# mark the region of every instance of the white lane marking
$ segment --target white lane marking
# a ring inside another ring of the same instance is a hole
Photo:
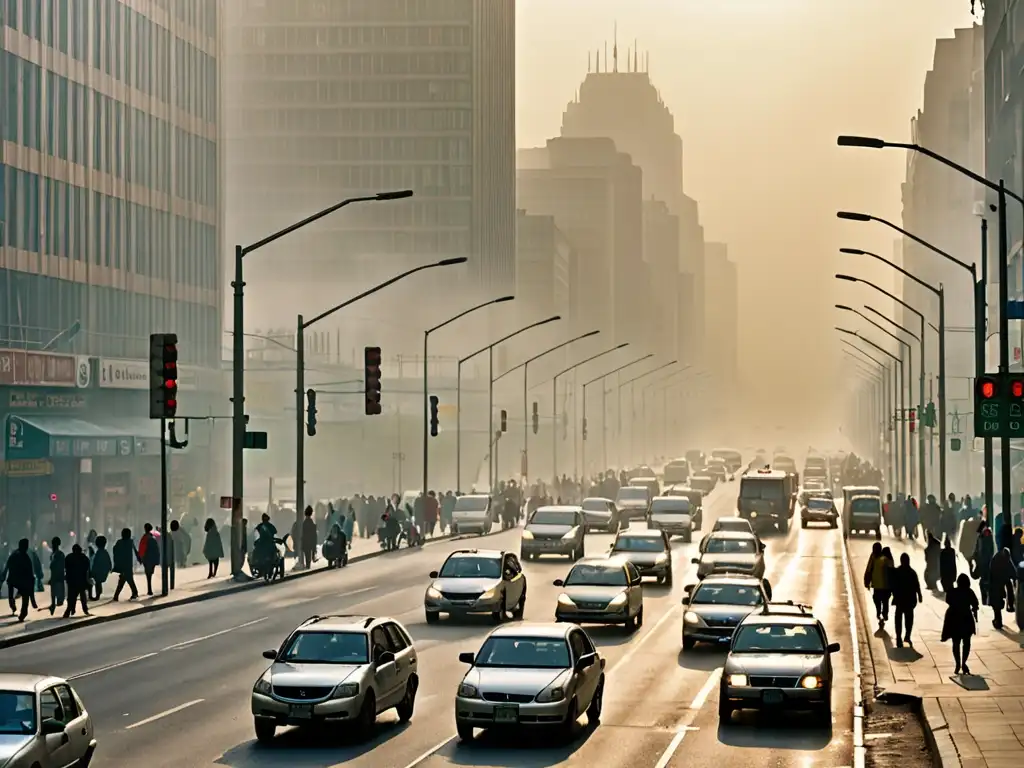
[[[379,587],[375,586],[371,586],[343,593],[339,595],[323,594],[297,599],[292,599],[284,598],[273,604],[277,606],[287,607],[300,605],[320,600],[342,598],[342,599],[351,597],[378,589]]]
[[[66,679],[70,681],[80,679],[134,663],[156,656],[156,652],[150,653],[135,657],[81,673],[69,676]]]
[[[213,633],[203,636],[185,641],[165,647],[159,652],[165,652],[188,647],[197,643],[223,635],[234,631],[261,623],[269,619],[269,617],[264,617],[252,621]]]
[[[655,765],[655,768],[666,768],[672,758],[684,739],[687,732],[697,730],[690,724],[695,719],[697,711],[701,710],[720,679],[724,668],[719,667],[711,671],[707,679],[690,704],[689,710],[684,718],[684,722],[679,725],[673,738]]]
[[[203,702],[206,699],[197,699],[185,703],[150,717],[127,726],[124,730],[131,730],[154,722],[182,711],[193,706]]]
[[[864,731],[864,712],[862,694],[862,675],[856,613],[854,602],[855,599],[850,572],[851,567],[848,549],[848,540],[844,539],[839,547],[842,557],[844,582],[847,598],[852,650],[853,674],[853,756],[854,768],[864,768],[866,759]],[[842,536],[841,532],[837,530],[834,535]]]

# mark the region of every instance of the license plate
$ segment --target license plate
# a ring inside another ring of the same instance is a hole
[[[774,705],[782,704],[784,700],[784,697],[782,692],[778,690],[769,690],[762,693],[763,704]]]
[[[305,719],[311,719],[313,715],[313,705],[289,705],[289,716],[294,718]]]
[[[518,714],[519,710],[518,706],[497,706],[494,710],[494,722],[498,724],[513,724],[518,723]]]

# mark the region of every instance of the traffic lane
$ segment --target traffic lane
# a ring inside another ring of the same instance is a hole
[[[411,632],[420,655],[421,680],[416,715],[409,725],[399,726],[393,713],[384,714],[379,736],[367,745],[332,739],[327,743],[302,731],[283,731],[269,748],[254,743],[249,702],[250,687],[267,665],[259,656],[265,644],[248,641],[237,644],[250,655],[232,662],[223,658],[235,648],[206,654],[210,657],[191,661],[195,669],[175,679],[174,685],[153,695],[133,717],[119,717],[116,708],[107,714],[107,723],[117,723],[106,737],[116,755],[133,755],[146,748],[158,756],[157,764],[180,765],[196,760],[195,764],[262,765],[272,764],[332,765],[341,760],[359,765],[405,765],[438,744],[441,734],[453,734],[452,696],[467,667],[458,662],[458,651],[476,651],[494,625],[486,618],[426,625],[421,604],[426,580],[418,588],[362,601],[350,609],[394,616]],[[524,564],[529,587],[526,620],[550,622],[559,590],[550,581],[564,576],[571,564],[547,559]],[[618,628],[598,628],[593,637],[610,659],[627,652],[634,636]],[[678,604],[678,597],[668,587],[650,587],[644,611],[656,616]],[[693,546],[679,544],[674,550],[674,562],[682,573]],[[188,732],[187,755],[172,734]],[[129,730],[133,723],[162,715],[167,716]],[[162,721],[173,724],[173,732],[166,732],[157,725]],[[593,536],[604,545],[610,544],[611,536]],[[109,759],[100,764],[120,765],[119,761]],[[230,672],[224,670],[224,663],[231,663]]]
[[[844,766],[853,764],[853,647],[856,640],[850,636],[850,604],[843,573],[844,565],[840,550],[842,543],[839,531],[807,529],[800,531],[801,538],[813,538],[813,543],[798,560],[798,564],[779,597],[813,605],[815,614],[825,626],[830,642],[840,642],[841,651],[833,655],[834,683],[832,696],[833,720],[831,727],[817,726],[810,715],[799,713],[762,714],[751,711],[736,712],[728,723],[719,723],[717,711],[719,687],[715,684],[702,708],[691,718],[681,723],[674,738],[675,747],[664,766],[668,768],[696,767],[716,768],[724,763],[733,768],[771,766]]]
[[[405,549],[393,554],[356,563],[342,569],[293,580],[287,578],[282,582],[218,597],[205,601],[127,617],[103,624],[83,627],[69,632],[6,649],[0,655],[0,670],[17,672],[37,671],[66,677],[98,669],[152,653],[158,653],[170,646],[238,627],[261,618],[270,624],[267,631],[285,631],[310,615],[326,610],[348,595],[371,594],[375,590],[405,589],[423,583],[430,571],[436,569],[450,552],[470,546],[518,550],[520,531],[513,529],[483,537],[473,537],[429,543],[423,549]]]
[[[484,731],[468,744],[451,740],[413,765],[431,768],[454,765],[499,765],[546,766],[555,764],[615,766],[654,766],[673,740],[677,724],[690,708],[698,707],[713,685],[724,655],[719,651],[700,646],[694,652],[681,652],[682,598],[684,585],[696,582],[696,568],[685,561],[670,597],[666,607],[655,622],[646,621],[647,632],[620,653],[602,646],[601,651],[608,659],[604,709],[600,725],[594,728],[583,718],[575,739],[567,743],[550,734],[532,734],[525,749],[522,734]],[[804,540],[793,531],[774,540],[774,556],[767,561],[767,577],[778,585],[775,591],[784,592],[802,576],[790,563]]]

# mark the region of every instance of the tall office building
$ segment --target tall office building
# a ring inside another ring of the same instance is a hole
[[[705,295],[709,297],[706,307],[706,337],[708,346],[706,357],[709,368],[715,375],[716,386],[720,387],[720,393],[725,394],[736,385],[738,372],[738,282],[737,265],[728,258],[728,247],[726,243],[706,242],[705,247]]]
[[[490,297],[513,288],[515,255],[515,194],[514,1],[506,0],[233,0],[227,3],[227,136],[228,229],[234,238],[244,243],[340,200],[388,190],[412,189],[416,197],[406,201],[357,205],[341,211],[248,267],[250,290],[296,283],[311,291],[343,281],[372,281],[406,267],[454,255],[470,258],[463,272],[468,284]],[[451,271],[418,277],[417,287],[452,284]]]
[[[82,531],[86,515],[98,531],[159,518],[158,430],[148,417],[149,333],[176,332],[180,342],[182,405],[192,412],[207,412],[214,402],[220,378],[201,370],[219,368],[222,296],[219,213],[219,4],[214,0],[154,0],[146,3],[97,0],[0,2],[0,412],[5,438],[0,476],[0,505],[8,509],[0,539]],[[198,436],[189,450],[172,461],[172,505],[183,508],[186,488],[208,485],[211,461]]]

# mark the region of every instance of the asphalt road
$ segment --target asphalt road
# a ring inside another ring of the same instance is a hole
[[[645,586],[645,626],[631,636],[616,628],[587,628],[607,662],[608,675],[602,724],[594,729],[582,722],[571,744],[543,738],[497,738],[484,732],[470,744],[459,744],[454,734],[453,695],[466,668],[456,660],[460,650],[476,651],[492,626],[488,619],[426,626],[421,605],[428,576],[459,543],[441,542],[393,557],[362,562],[342,571],[87,628],[3,651],[0,669],[45,672],[72,678],[95,720],[100,746],[94,766],[193,766],[281,766],[315,768],[345,764],[367,768],[435,768],[448,765],[517,766],[589,765],[664,768],[671,766],[852,766],[852,647],[839,534],[828,529],[795,529],[788,536],[767,539],[767,565],[776,598],[811,603],[842,651],[834,657],[837,673],[832,729],[817,727],[797,715],[778,720],[741,712],[725,727],[717,722],[717,684],[723,653],[701,647],[682,654],[680,639],[683,585],[693,581],[695,544],[674,545],[675,586]],[[349,739],[329,741],[298,731],[283,731],[269,748],[255,743],[249,705],[251,687],[267,665],[260,652],[275,647],[294,626],[313,613],[356,612],[395,617],[410,630],[419,652],[422,678],[414,718],[404,727],[390,714],[383,716],[376,740],[364,745]],[[558,591],[550,582],[568,572],[566,560],[524,562],[529,588],[526,620],[551,620]],[[734,512],[736,483],[717,488],[707,500],[705,531],[718,516]],[[518,549],[520,532],[513,530],[480,539],[480,546]],[[588,536],[589,555],[609,547],[610,535]]]

